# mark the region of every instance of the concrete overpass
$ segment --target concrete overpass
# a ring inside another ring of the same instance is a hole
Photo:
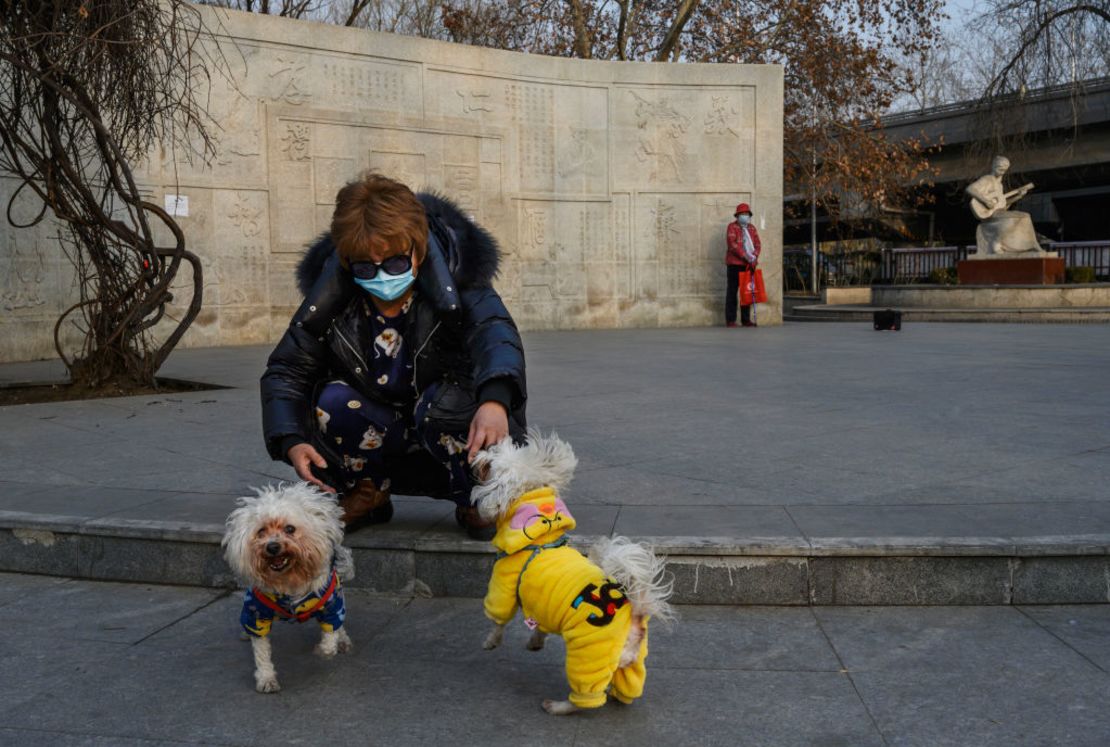
[[[889,212],[876,218],[852,222],[849,231],[856,236],[873,236],[913,244],[932,239],[948,244],[974,244],[976,222],[968,210],[963,190],[970,181],[988,171],[996,142],[1007,143],[1002,149],[1012,162],[1006,185],[1015,187],[1030,181],[1036,185],[1034,192],[1021,201],[1016,208],[1030,213],[1039,232],[1051,239],[1061,241],[1085,241],[1110,239],[1110,77],[1085,82],[1082,92],[1076,96],[1070,86],[1037,90],[990,107],[974,101],[958,103],[895,115],[883,121],[890,139],[900,141],[916,137],[940,145],[929,161],[940,170],[931,191],[935,201],[916,212]],[[808,243],[808,220],[788,222],[786,243]],[[898,236],[904,230],[910,240]]]

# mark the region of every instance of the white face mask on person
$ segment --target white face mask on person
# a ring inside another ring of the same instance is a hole
[[[745,225],[750,224],[751,216],[746,214],[742,214],[736,217],[740,225]]]

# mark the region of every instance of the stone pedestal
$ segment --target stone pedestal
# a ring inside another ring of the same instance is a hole
[[[959,285],[1042,285],[1061,284],[1065,281],[1064,258],[1052,256],[1039,256],[1030,258],[1006,258],[983,260],[971,259],[960,261],[957,266]]]

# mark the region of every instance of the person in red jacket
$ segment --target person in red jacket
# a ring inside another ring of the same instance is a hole
[[[747,203],[741,203],[737,206],[734,216],[736,220],[728,225],[726,238],[727,242],[726,264],[727,278],[727,288],[725,308],[726,327],[736,327],[736,315],[738,302],[739,278],[741,273],[756,270],[761,249],[760,239],[755,226],[751,224],[752,211]],[[743,305],[741,309],[741,323],[745,328],[758,326],[751,320],[751,305]]]

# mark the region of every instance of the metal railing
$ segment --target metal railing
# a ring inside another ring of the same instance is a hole
[[[818,264],[820,287],[849,287],[948,282],[955,282],[956,264],[975,251],[975,246],[918,247],[887,248],[871,251],[843,251],[821,252]],[[1086,242],[1052,242],[1045,246],[1046,251],[1055,252],[1064,260],[1065,268],[1091,267],[1097,283],[1110,281],[1110,241],[1090,241]],[[784,291],[804,291],[810,287],[810,253],[808,249],[785,249],[784,254]]]
[[[1093,269],[1096,281],[1110,281],[1110,241],[1090,241],[1086,242],[1054,242],[1045,247],[1047,251],[1056,251],[1065,261],[1065,268],[1089,267]]]

